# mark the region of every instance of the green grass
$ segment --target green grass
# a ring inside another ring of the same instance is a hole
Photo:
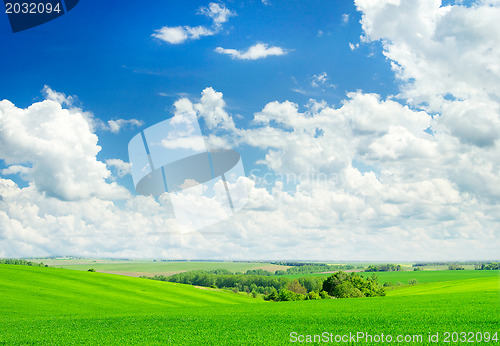
[[[374,273],[378,276],[381,283],[388,282],[394,283],[401,282],[405,284],[411,279],[415,279],[420,283],[427,283],[447,281],[464,280],[480,278],[500,278],[500,271],[472,270],[453,271],[447,270],[441,270],[439,271],[424,271],[390,272],[380,272]],[[361,273],[365,276],[371,275],[373,273]]]
[[[203,270],[226,269],[232,272],[245,272],[250,269],[265,269],[271,271],[289,268],[285,266],[274,265],[264,262],[214,262],[192,261],[179,261],[165,262],[149,260],[124,260],[82,259],[28,259],[34,262],[42,262],[52,267],[85,271],[92,268],[99,272],[117,273],[125,275],[138,276],[144,275],[148,276],[157,275],[170,275],[181,272],[196,270]]]
[[[319,334],[325,331],[335,334],[355,333],[359,331],[372,334],[422,334],[426,338],[428,332],[463,331],[499,332],[500,296],[497,278],[489,277],[432,283],[401,288],[390,292],[387,297],[272,303],[224,292],[203,290],[188,286],[122,276],[47,268],[0,265],[0,344],[15,345],[38,344],[44,345],[63,344],[115,344],[228,345],[274,345],[289,344],[291,331],[301,334]]]
[[[66,270],[65,269],[7,265],[0,265],[0,289],[2,300],[0,311],[1,316],[31,317],[38,316],[65,316],[78,315],[148,313],[159,313],[167,309],[176,308],[180,306],[210,306],[217,304],[255,303],[260,301],[247,297],[172,283],[107,274]]]
[[[463,293],[481,292],[485,293],[489,292],[496,293],[500,293],[500,281],[498,276],[496,277],[490,277],[451,281],[436,282],[404,287],[386,291],[388,296],[428,295]]]
[[[436,270],[434,271],[413,271],[391,272],[377,272],[373,273],[369,272],[360,272],[359,274],[365,277],[371,276],[372,274],[376,274],[379,278],[380,283],[388,282],[395,283],[400,282],[407,285],[409,279],[415,279],[420,283],[438,282],[443,281],[464,280],[476,278],[496,277],[500,276],[500,271],[472,270],[463,270],[459,271],[441,270]],[[332,275],[332,273],[319,273],[317,274],[309,274],[283,275],[289,278],[294,278],[314,276],[328,277]]]

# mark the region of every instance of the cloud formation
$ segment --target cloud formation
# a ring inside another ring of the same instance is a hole
[[[248,206],[234,217],[196,233],[183,233],[173,216],[168,194],[156,198],[143,196],[129,197],[121,208],[107,198],[90,196],[70,202],[60,198],[51,198],[34,186],[21,189],[8,179],[0,179],[0,217],[2,225],[0,254],[5,256],[54,255],[244,259],[275,259],[284,258],[331,259],[333,250],[336,258],[357,260],[420,259],[434,260],[478,258],[478,248],[482,256],[490,257],[496,253],[498,242],[493,227],[500,217],[500,211],[496,204],[488,202],[486,191],[476,190],[473,194],[460,187],[459,179],[474,183],[474,177],[455,174],[455,163],[466,150],[449,136],[433,135],[424,131],[435,122],[427,112],[412,110],[392,100],[382,100],[376,94],[351,93],[340,108],[329,107],[326,103],[311,101],[303,111],[293,102],[270,102],[254,115],[254,128],[237,129],[226,109],[222,93],[207,87],[198,103],[180,98],[174,105],[175,117],[191,111],[212,124],[213,131],[222,130],[227,144],[244,144],[261,148],[267,152],[262,162],[276,176],[266,182],[261,171],[248,172],[253,179],[241,178],[249,193]],[[126,165],[119,160],[109,160],[106,164],[118,168]],[[194,198],[193,206],[211,202]],[[362,170],[355,164],[374,168]],[[489,166],[476,166],[478,172]]]
[[[203,7],[198,10],[198,14],[204,15],[210,18],[213,23],[211,27],[199,26],[194,27],[188,26],[177,26],[173,27],[165,26],[155,31],[151,36],[171,44],[181,44],[188,40],[196,40],[201,38],[201,37],[214,35],[220,32],[223,23],[227,22],[230,17],[236,15],[236,13],[227,9],[223,4],[211,3],[207,7]]]
[[[280,47],[274,46],[269,47],[268,44],[262,43],[258,43],[252,46],[251,46],[245,51],[233,49],[226,49],[221,47],[217,47],[214,51],[220,54],[225,54],[230,56],[234,59],[245,60],[255,60],[265,58],[269,56],[279,56],[287,54],[288,52],[287,50]]]
[[[119,159],[107,159],[105,162],[107,166],[114,168],[118,177],[123,177],[126,175],[131,173],[130,167],[130,163],[124,161]]]
[[[479,1],[470,7],[456,5],[452,6],[441,6],[441,1],[384,1],[374,2],[363,0],[355,0],[356,5],[363,14],[361,22],[364,31],[363,42],[381,41],[384,48],[383,53],[390,59],[397,78],[402,82],[401,95],[410,105],[422,108],[430,112],[439,113],[441,117],[440,123],[446,124],[446,130],[459,141],[481,147],[494,145],[500,135],[500,53],[499,39],[500,33],[500,9],[498,5],[487,1]]]
[[[198,232],[182,234],[172,212],[168,193],[156,198],[130,195],[119,185],[107,183],[110,173],[103,162],[97,160],[97,136],[92,129],[91,115],[67,103],[68,98],[61,93],[47,92],[47,99],[22,110],[6,100],[0,102],[0,158],[7,164],[0,179],[0,256],[20,256],[76,255],[87,256],[245,259],[386,260],[445,260],[492,259],[498,256],[500,211],[500,151],[497,128],[499,95],[498,66],[498,5],[479,2],[472,6],[441,6],[439,1],[388,1],[376,2],[357,0],[356,4],[362,13],[363,45],[380,40],[401,85],[400,95],[386,97],[361,91],[349,92],[339,107],[313,100],[302,106],[290,100],[269,102],[253,115],[251,127],[238,128],[227,108],[223,93],[212,88],[204,89],[199,100],[181,98],[174,103],[174,116],[190,113],[202,119],[210,131],[208,140],[222,147],[259,148],[263,153],[258,166],[239,182],[249,190],[248,206],[232,218]],[[22,189],[5,175],[23,174],[30,185]],[[124,161],[107,160],[108,167],[126,170]],[[193,203],[203,210],[204,202],[193,198]],[[113,201],[118,195],[125,200],[120,204]]]
[[[31,185],[44,194],[64,200],[76,200],[93,196],[114,199],[128,197],[128,190],[114,183],[109,184],[105,181],[110,175],[105,164],[97,160],[96,156],[101,149],[97,144],[98,138],[93,132],[88,120],[88,115],[79,108],[72,107],[68,109],[62,108],[62,104],[67,102],[50,89],[46,87],[49,99],[35,103],[25,109],[19,108],[7,100],[0,101],[0,158],[9,166],[7,170],[11,172],[17,170],[27,175]],[[21,170],[18,165],[26,167]]]
[[[110,120],[107,122],[107,126],[103,126],[103,128],[108,130],[113,133],[119,133],[121,129],[128,127],[129,128],[139,127],[144,125],[144,123],[142,120],[132,119],[118,119],[116,120]]]

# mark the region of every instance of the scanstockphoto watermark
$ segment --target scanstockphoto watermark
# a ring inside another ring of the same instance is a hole
[[[321,172],[316,171],[318,170],[309,169],[305,172],[297,173],[264,172],[257,168],[250,170],[249,177],[254,180],[257,186],[273,186],[278,181],[288,185],[296,185],[302,182],[307,182],[328,185],[341,185],[345,179],[344,175]]]
[[[424,339],[424,336],[419,334],[394,335],[381,333],[379,334],[371,334],[360,331],[356,332],[350,332],[347,334],[336,334],[326,331],[319,334],[302,334],[295,332],[291,332],[289,341],[293,343],[371,343],[369,344],[378,343],[422,343]]]
[[[459,332],[451,331],[420,334],[399,334],[395,335],[382,333],[376,334],[360,331],[341,334],[337,334],[325,331],[319,334],[301,334],[294,331],[289,334],[289,342],[294,343],[365,343],[370,344],[393,343],[401,343],[416,344],[425,342],[428,343],[450,343],[454,344],[461,343],[487,343],[498,344],[499,340],[498,332],[480,331]]]

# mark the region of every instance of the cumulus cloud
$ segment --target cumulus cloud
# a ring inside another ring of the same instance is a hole
[[[126,128],[130,128],[143,126],[144,124],[145,123],[141,120],[133,119],[124,120],[126,119],[119,119],[115,120],[110,120],[107,122],[107,126],[104,126],[104,128],[109,130],[110,132],[115,133],[119,133],[121,129]]]
[[[459,5],[441,6],[441,1],[376,1],[356,0],[356,6],[362,13],[363,41],[368,42],[382,40],[385,55],[390,59],[397,78],[403,82],[400,96],[405,98],[409,104],[439,114],[449,133],[463,142],[479,146],[492,145],[499,138],[500,110],[499,104],[500,96],[500,39],[500,5],[483,1],[474,4],[470,7]]]
[[[107,159],[105,162],[107,166],[114,168],[118,177],[123,177],[131,173],[130,167],[130,163],[124,161],[119,159]]]
[[[50,196],[66,200],[75,200],[92,196],[101,196],[109,198],[122,198],[127,196],[128,192],[122,187],[115,184],[108,184],[105,180],[110,174],[105,164],[95,158],[101,148],[97,144],[97,137],[91,130],[85,114],[78,108],[63,109],[60,102],[66,102],[59,97],[58,101],[50,99],[35,103],[25,109],[17,107],[8,100],[0,101],[0,158],[11,167],[6,169],[11,173],[15,170],[28,175],[30,183],[40,191]],[[31,165],[30,169],[21,169],[15,165],[27,165]]]
[[[387,247],[386,251],[402,258],[433,257],[424,248],[442,249],[439,256],[450,258],[464,256],[468,243],[491,252],[491,242],[498,243],[489,228],[494,221],[485,215],[495,210],[495,219],[500,217],[494,204],[487,202],[499,199],[498,189],[493,187],[498,178],[492,175],[491,149],[479,152],[468,145],[462,144],[444,130],[444,125],[423,110],[415,110],[394,100],[383,100],[376,94],[358,92],[350,93],[340,108],[331,107],[324,102],[310,101],[302,112],[299,105],[289,101],[268,103],[261,111],[254,114],[253,128],[247,129],[232,128],[225,137],[227,141],[261,148],[266,153],[259,163],[268,167],[264,170],[254,169],[250,174],[256,183],[251,188],[248,214],[273,223],[277,235],[282,227],[292,232],[293,236],[310,245],[304,238],[308,230],[331,243],[335,233],[339,238],[339,244],[349,238],[353,247],[379,246],[389,235],[407,250],[407,255]],[[250,226],[242,215],[237,221],[245,225],[235,228],[243,230],[259,228],[254,223]],[[411,243],[410,239],[426,244],[422,247]],[[479,184],[487,182],[489,188],[477,188]],[[262,176],[265,171],[271,172],[271,179]],[[475,257],[471,250],[466,256]],[[364,172],[361,167],[372,167]]]
[[[63,93],[57,92],[51,89],[49,86],[45,85],[42,91],[45,95],[46,99],[54,101],[62,105],[65,105],[70,106],[73,104],[74,100],[72,96],[67,96]]]
[[[171,44],[181,44],[188,40],[196,40],[201,38],[201,37],[214,35],[220,32],[223,23],[227,22],[230,17],[236,15],[236,13],[227,9],[223,4],[211,3],[207,7],[203,7],[198,10],[198,14],[204,15],[210,18],[213,23],[211,27],[199,26],[194,27],[190,26],[176,26],[172,27],[166,26],[156,30],[151,36]]]
[[[205,15],[209,17],[213,20],[214,25],[220,25],[228,21],[229,18],[236,15],[236,13],[227,9],[223,4],[213,3],[209,3],[208,7],[204,7],[200,8],[199,13]]]
[[[155,32],[152,36],[161,40],[167,42],[171,44],[179,44],[184,43],[187,39],[195,40],[200,38],[204,36],[208,36],[215,35],[216,31],[210,29],[202,26],[193,27],[187,26],[178,26],[176,27],[163,27],[155,31]]]
[[[340,108],[331,107],[325,102],[310,101],[304,109],[292,102],[270,102],[254,115],[253,128],[238,129],[226,109],[222,93],[207,87],[197,103],[181,97],[174,105],[174,118],[182,122],[182,114],[195,114],[211,126],[213,131],[222,131],[224,141],[261,147],[266,153],[262,161],[276,176],[286,178],[265,180],[262,172],[252,171],[253,179],[242,178],[241,183],[247,187],[249,199],[246,208],[233,217],[197,232],[185,233],[174,217],[168,193],[156,198],[142,196],[128,197],[123,207],[102,196],[90,196],[72,201],[52,198],[35,186],[20,188],[10,180],[0,178],[0,221],[3,226],[0,232],[0,256],[54,255],[243,259],[290,259],[298,257],[321,260],[331,258],[332,250],[341,259],[383,260],[392,259],[410,260],[421,259],[433,260],[477,258],[480,248],[481,256],[494,256],[499,244],[492,227],[500,218],[500,209],[488,201],[489,188],[472,192],[464,184],[475,185],[476,173],[489,174],[491,187],[495,186],[495,177],[488,162],[479,160],[471,164],[475,168],[470,175],[456,174],[458,167],[470,167],[459,159],[469,153],[444,130],[433,135],[424,131],[436,123],[426,111],[416,111],[391,100],[383,100],[376,94],[350,93]],[[125,174],[127,165],[122,160],[111,159],[106,162],[108,166]],[[192,203],[203,210],[209,210],[210,199],[200,199],[193,195]],[[373,169],[365,172],[356,166],[356,162]]]
[[[265,58],[269,56],[279,56],[287,54],[288,52],[287,50],[280,47],[274,46],[269,47],[268,44],[262,43],[258,43],[248,48],[246,51],[231,49],[226,49],[221,47],[217,47],[214,51],[220,54],[225,54],[230,56],[234,59],[245,60],[255,60]]]

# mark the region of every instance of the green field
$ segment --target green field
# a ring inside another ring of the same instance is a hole
[[[409,279],[416,279],[420,283],[425,283],[468,279],[494,277],[500,277],[500,273],[498,271],[484,270],[466,270],[462,271],[440,270],[435,270],[431,271],[412,271],[390,272],[361,272],[358,274],[368,277],[373,274],[377,274],[380,283],[389,282],[395,284],[399,282],[407,284]],[[333,275],[330,273],[319,273],[317,274],[306,274],[284,275],[285,277],[292,278],[298,278],[308,276],[316,276],[327,277]]]
[[[193,261],[169,261],[139,260],[116,260],[94,259],[27,259],[38,263],[42,262],[52,267],[86,271],[91,268],[95,269],[98,272],[113,273],[130,276],[145,276],[163,275],[168,276],[182,272],[196,270],[203,270],[226,269],[233,272],[245,272],[250,269],[263,269],[274,272],[276,270],[286,270],[288,266],[281,266],[263,262],[215,262]]]
[[[442,337],[444,332],[499,332],[500,292],[497,277],[452,280],[399,288],[388,293],[387,297],[273,303],[234,294],[137,278],[52,268],[0,265],[0,344],[15,345],[38,344],[113,344],[232,345],[255,344],[265,345],[289,344],[291,331],[305,335],[326,332],[340,335],[359,332],[375,335],[423,335],[424,345],[429,331]]]

